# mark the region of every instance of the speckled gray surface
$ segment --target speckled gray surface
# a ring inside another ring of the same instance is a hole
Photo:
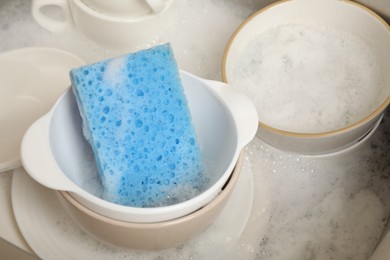
[[[249,219],[240,238],[233,248],[236,254],[230,254],[231,258],[240,254],[244,259],[368,259],[386,228],[390,212],[390,113],[388,109],[380,126],[370,139],[352,151],[331,157],[307,157],[286,153],[268,146],[258,139],[254,139],[247,147],[246,167],[250,167],[249,173],[253,174],[254,198]],[[167,41],[171,41],[180,67],[205,78],[220,79],[220,66],[224,47],[236,27],[250,14],[273,1],[203,0],[194,1],[184,0],[176,0],[173,14],[174,22],[168,25],[165,31],[138,48],[147,47],[156,43]],[[30,1],[22,0],[9,0],[0,2],[0,51],[32,46],[42,46],[60,48],[71,52],[90,62],[124,53],[130,50],[112,49],[100,46],[74,31],[58,35],[50,34],[35,24],[30,14]],[[142,256],[151,259],[167,259],[172,256],[195,259],[204,259],[207,255],[200,252],[208,247],[199,242],[172,249],[168,252]],[[386,0],[359,1],[367,4],[381,14],[390,16],[390,2]],[[216,259],[227,255],[222,253],[210,255]],[[226,247],[232,246],[226,239]]]

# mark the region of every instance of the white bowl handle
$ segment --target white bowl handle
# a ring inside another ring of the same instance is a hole
[[[257,131],[258,125],[258,116],[257,111],[253,103],[247,96],[242,93],[237,89],[225,83],[217,81],[206,80],[212,88],[223,100],[231,111],[233,115],[234,120],[238,127],[238,144],[239,148],[245,147],[254,137]]]
[[[32,0],[32,7],[31,12],[34,19],[40,26],[49,31],[57,33],[62,32],[69,28],[73,26],[73,22],[71,14],[67,0]],[[43,13],[42,10],[46,6],[56,6],[60,8],[64,13],[65,20],[61,21],[51,18]]]
[[[32,178],[44,186],[56,190],[76,191],[77,187],[71,180],[66,177],[56,162],[50,151],[49,132],[51,114],[49,113],[39,119],[30,126],[23,138],[21,146],[21,158],[22,164],[25,169]]]

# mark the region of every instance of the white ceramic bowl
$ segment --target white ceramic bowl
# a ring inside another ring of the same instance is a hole
[[[380,119],[390,101],[390,74],[386,72],[390,70],[390,32],[389,25],[375,13],[363,6],[351,1],[303,0],[278,1],[277,2],[255,13],[240,25],[231,38],[224,53],[222,73],[223,80],[229,84],[234,85],[232,78],[235,66],[246,45],[253,40],[255,36],[275,25],[300,22],[308,24],[318,24],[327,26],[353,34],[369,45],[379,58],[379,64],[383,72],[384,88],[384,93],[373,111],[361,116],[358,120],[339,128],[316,132],[287,131],[283,129],[274,127],[262,121],[261,115],[262,111],[258,111],[260,120],[259,124],[258,137],[269,144],[279,149],[311,155],[333,153],[347,148],[355,144],[371,130]],[[264,99],[269,98],[264,94]],[[329,102],[329,106],[334,105]]]
[[[146,208],[129,207],[112,203],[101,199],[82,189],[75,182],[78,176],[82,175],[90,161],[86,158],[91,155],[90,147],[85,140],[82,133],[81,120],[73,92],[69,89],[60,97],[50,112],[35,122],[27,131],[22,142],[21,156],[23,165],[32,178],[46,187],[56,190],[69,191],[70,195],[86,207],[104,216],[118,220],[136,222],[157,222],[175,219],[195,211],[209,203],[221,190],[229,177],[237,161],[240,152],[245,145],[251,141],[256,132],[258,119],[256,110],[250,99],[240,93],[235,89],[221,82],[204,80],[181,70],[181,78],[202,152],[206,160],[214,163],[213,171],[208,173],[213,181],[204,192],[184,202],[164,207]]]
[[[93,237],[99,240],[112,245],[140,250],[159,250],[171,247],[185,242],[202,233],[219,215],[224,208],[234,190],[234,188],[240,175],[244,157],[244,153],[242,152],[230,177],[219,194],[205,206],[198,210],[185,216],[172,220],[155,223],[137,223],[121,221],[103,216],[87,208],[73,198],[69,192],[61,191],[56,192],[59,199],[62,205],[68,214],[80,228]]]

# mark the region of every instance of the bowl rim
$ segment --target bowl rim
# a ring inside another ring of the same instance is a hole
[[[235,166],[233,170],[228,179],[224,185],[221,192],[208,203],[204,206],[197,210],[184,216],[168,220],[157,222],[137,222],[120,220],[102,215],[90,209],[78,201],[67,191],[55,190],[57,196],[62,196],[65,200],[79,211],[88,216],[99,221],[119,226],[128,228],[143,229],[152,229],[176,225],[190,221],[195,218],[199,217],[209,210],[211,210],[222,202],[225,198],[230,197],[233,191],[238,179],[241,174],[242,167],[244,159],[244,148],[240,153],[239,157]]]
[[[381,114],[386,108],[390,103],[390,95],[388,95],[386,99],[370,113],[361,119],[343,127],[330,131],[310,133],[311,132],[297,132],[284,130],[273,127],[264,123],[260,121],[258,123],[259,127],[268,131],[281,135],[298,138],[308,138],[329,137],[348,132],[368,122]],[[290,2],[297,1],[295,0],[280,0],[276,2],[266,6],[258,11],[251,15],[239,25],[233,33],[229,40],[227,45],[224,51],[222,61],[222,67],[221,71],[222,81],[228,84],[226,69],[226,65],[231,47],[236,38],[244,27],[255,19],[255,18],[273,7],[284,4]],[[356,7],[361,9],[370,16],[380,22],[389,33],[390,31],[390,25],[380,16],[375,12],[369,8],[363,5],[353,1],[349,0],[343,0],[341,1],[337,1],[341,4],[349,4]]]

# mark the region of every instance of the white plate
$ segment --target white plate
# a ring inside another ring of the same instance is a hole
[[[0,112],[0,172],[12,169],[20,166],[20,144],[23,136],[28,127],[38,118],[48,111],[62,91],[70,85],[69,74],[69,70],[74,67],[78,67],[84,63],[81,59],[74,55],[61,50],[49,48],[26,48],[0,53],[0,103],[2,108]]]
[[[12,186],[12,202],[14,214],[18,225],[23,236],[34,252],[40,257],[44,259],[139,259],[154,259],[158,256],[164,256],[168,259],[176,258],[181,254],[185,260],[192,254],[221,255],[221,252],[226,252],[231,248],[241,248],[238,241],[245,228],[251,212],[254,192],[251,168],[247,167],[242,172],[231,198],[221,214],[205,233],[183,246],[163,251],[142,253],[124,249],[115,248],[98,242],[80,230],[72,221],[60,205],[54,192],[38,184],[20,167],[14,171]]]

